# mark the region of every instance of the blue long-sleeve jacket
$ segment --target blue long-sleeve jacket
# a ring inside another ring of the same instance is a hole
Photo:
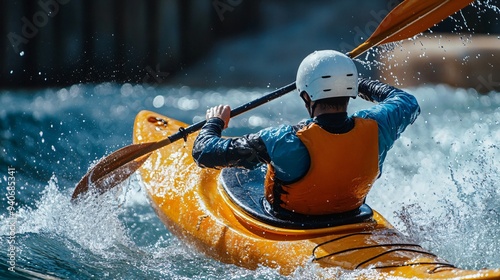
[[[286,183],[295,181],[303,177],[309,169],[310,163],[309,155],[305,146],[296,135],[297,131],[314,121],[328,131],[334,133],[341,133],[349,131],[354,125],[353,117],[357,117],[375,120],[378,124],[379,160],[379,169],[382,173],[382,166],[388,151],[408,125],[412,124],[420,113],[420,108],[415,97],[404,91],[380,82],[364,79],[359,79],[359,92],[378,103],[368,109],[359,111],[350,116],[346,113],[326,114],[302,122],[294,126],[288,125],[267,128],[255,133],[233,138],[221,138],[224,123],[221,119],[215,118],[208,120],[195,141],[192,154],[195,161],[199,166],[214,168],[234,167],[253,168],[262,163],[272,164],[275,169],[277,178]]]

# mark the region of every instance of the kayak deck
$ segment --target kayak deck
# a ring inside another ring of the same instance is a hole
[[[263,223],[282,228],[299,229],[311,229],[324,228],[342,225],[360,223],[372,219],[373,213],[372,209],[366,204],[355,210],[344,213],[316,216],[305,215],[282,211],[277,212],[272,209],[270,204],[264,198],[263,188],[266,171],[266,166],[253,170],[249,170],[238,168],[226,168],[221,171],[220,180],[223,189],[219,191],[224,195],[230,198],[231,204],[240,208],[253,218]]]
[[[381,279],[387,276],[422,279],[500,279],[500,270],[464,270],[457,268],[421,247],[398,231],[374,210],[373,217],[358,223],[311,229],[279,227],[265,223],[256,219],[233,201],[225,190],[219,178],[221,171],[200,168],[192,161],[191,150],[196,134],[192,134],[184,141],[175,142],[153,153],[140,170],[151,205],[168,230],[184,242],[216,260],[252,269],[263,266],[279,269],[282,274],[288,275],[310,263],[316,263],[323,267],[341,268],[349,271],[359,269],[367,272],[359,275],[359,279],[371,279],[375,270]],[[162,140],[187,125],[176,120],[148,111],[142,111],[137,115],[134,128],[134,143],[142,143]]]

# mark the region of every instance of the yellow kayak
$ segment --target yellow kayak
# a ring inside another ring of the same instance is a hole
[[[340,268],[346,271],[359,271],[358,279],[373,279],[374,271],[378,278],[396,277],[422,279],[500,279],[500,269],[490,270],[463,270],[455,267],[407,238],[378,213],[366,205],[354,212],[313,219],[308,218],[291,220],[286,217],[274,217],[262,199],[263,195],[262,183],[264,171],[260,170],[248,171],[237,169],[212,170],[199,168],[192,160],[191,151],[196,134],[192,134],[184,141],[177,141],[153,153],[145,164],[141,167],[140,172],[153,208],[168,230],[181,240],[216,260],[251,269],[263,266],[278,269],[282,275],[290,275],[299,268],[315,263],[324,268]],[[142,111],[136,117],[134,129],[134,143],[159,141],[188,126],[182,122],[148,111]]]

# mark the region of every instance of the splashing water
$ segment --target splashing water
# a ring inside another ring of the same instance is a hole
[[[374,207],[381,210],[387,216],[392,212],[398,226],[427,247],[458,265],[469,268],[498,267],[498,251],[500,231],[497,209],[499,209],[500,165],[498,159],[500,155],[500,148],[497,143],[500,139],[499,109],[500,97],[497,93],[482,97],[465,90],[457,90],[453,92],[448,88],[440,86],[432,88],[418,88],[412,92],[419,97],[422,108],[422,115],[396,145],[386,164],[385,174],[378,183],[380,192],[385,194],[373,193]],[[395,192],[403,195],[394,197]]]
[[[138,179],[127,181],[120,192],[110,193],[100,199],[89,196],[76,206],[69,201],[74,185],[85,172],[91,162],[119,147],[130,143],[132,122],[135,115],[141,109],[154,110],[189,123],[201,120],[207,107],[223,102],[234,107],[261,96],[267,89],[214,90],[183,88],[146,88],[141,86],[104,84],[93,86],[74,86],[69,90],[46,90],[24,95],[12,91],[0,94],[1,104],[17,104],[0,110],[3,153],[1,170],[7,170],[7,166],[15,166],[17,171],[16,214],[16,260],[17,274],[25,277],[82,278],[112,278],[239,279],[284,279],[274,270],[266,268],[251,271],[219,263],[201,255],[181,243],[166,230],[150,207]],[[434,86],[408,89],[418,98],[423,114],[403,134],[388,155],[382,175],[366,201],[398,228],[430,250],[458,266],[471,269],[500,267],[500,227],[499,223],[500,141],[500,95],[495,93],[483,96],[469,90]],[[295,94],[290,94],[232,120],[226,135],[238,135],[285,122],[294,123],[307,116]],[[313,279],[319,276],[355,277],[356,273],[332,269],[326,270],[310,265],[297,271],[291,278],[300,279]],[[7,244],[9,237],[7,201],[2,189],[0,232],[0,244]],[[8,270],[8,246],[0,248],[0,277],[7,278],[12,276]],[[355,99],[351,111],[370,106],[366,101]],[[5,171],[0,177],[3,186],[7,176]],[[17,148],[18,141],[26,144],[24,149]],[[160,107],[157,96],[164,98]],[[197,100],[197,105],[189,100]]]

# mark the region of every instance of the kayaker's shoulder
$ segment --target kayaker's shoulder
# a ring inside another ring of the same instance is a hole
[[[265,128],[258,132],[259,136],[266,138],[272,138],[283,137],[287,135],[295,135],[297,131],[307,125],[312,121],[310,120],[304,120],[306,121],[301,121],[300,123],[293,125],[287,124],[283,124],[276,126]]]

